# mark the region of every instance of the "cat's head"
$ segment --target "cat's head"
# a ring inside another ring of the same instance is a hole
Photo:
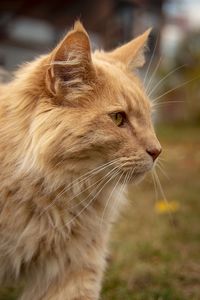
[[[45,59],[43,63],[45,88],[40,99],[32,124],[32,142],[35,158],[42,167],[57,172],[62,172],[64,178],[66,172],[83,173],[106,164],[104,170],[108,173],[111,169],[117,171],[118,176],[129,176],[136,179],[142,176],[152,168],[157,157],[161,151],[161,147],[155,135],[151,120],[151,112],[150,103],[143,86],[136,73],[137,68],[143,66],[145,61],[144,52],[149,34],[149,30],[135,39],[111,52],[105,52],[101,51],[91,52],[90,41],[87,33],[80,22],[76,22],[73,30],[69,32],[61,42]]]

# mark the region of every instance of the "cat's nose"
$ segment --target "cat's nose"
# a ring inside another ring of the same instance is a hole
[[[160,147],[154,147],[146,149],[146,151],[152,158],[154,162],[158,156],[159,156],[162,151],[162,148]]]

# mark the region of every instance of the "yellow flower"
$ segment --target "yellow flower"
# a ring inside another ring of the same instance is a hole
[[[180,209],[180,205],[179,203],[175,201],[171,201],[167,202],[166,200],[162,200],[158,201],[155,205],[155,210],[158,214],[162,214],[174,212],[178,211]]]

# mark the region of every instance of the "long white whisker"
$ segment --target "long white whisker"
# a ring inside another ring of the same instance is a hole
[[[132,176],[135,169],[134,167],[134,169],[129,171],[126,175],[119,191],[119,198],[124,192],[124,190],[127,185],[127,184]],[[113,211],[118,209],[119,201],[120,200],[115,199],[117,200],[113,203],[112,208]],[[103,221],[103,216],[102,214],[101,225],[102,227]],[[104,215],[106,211],[106,206],[104,209]],[[106,204],[108,205],[108,200]],[[111,211],[111,208],[110,209]]]
[[[168,201],[166,197],[160,181],[155,169],[154,170],[155,178],[157,182],[159,188],[162,196],[165,202],[168,204]],[[169,209],[168,213],[171,220],[172,224],[174,224],[174,220],[171,212]]]
[[[70,187],[69,188],[76,183],[76,182],[81,183],[81,182],[86,180],[86,177],[84,176],[88,175],[89,177],[87,179],[94,175],[95,173],[95,175],[100,172],[108,166],[112,165],[113,164],[117,161],[118,161],[118,157],[117,159],[115,159],[111,161],[101,165],[94,169],[87,172],[75,180],[66,187],[66,188]],[[82,179],[81,181],[79,180]]]
[[[200,78],[200,76],[198,76],[181,84],[176,87],[169,90],[156,98],[152,100],[152,103],[156,102],[158,100],[164,96],[172,92],[173,91],[178,89],[196,80]]]
[[[165,163],[165,162],[169,160],[166,158],[162,158],[164,157],[160,158],[159,157],[159,162]]]
[[[102,228],[103,220],[105,215],[106,209],[115,190],[122,177],[124,173],[124,171],[119,178],[114,186],[114,187],[111,192],[106,202],[106,204],[103,211],[101,219],[100,227]]]
[[[130,178],[133,176],[135,169],[134,167],[131,172]],[[133,180],[135,177],[134,175]]]
[[[158,43],[159,35],[156,40],[156,41],[153,51],[149,64],[145,75],[144,78],[144,82],[143,80],[144,84],[145,86],[147,76],[148,76],[150,68],[152,64],[152,62],[154,58],[156,49]]]
[[[97,189],[102,183],[103,182],[110,176],[113,174],[111,173],[115,173],[115,170],[119,168],[117,165],[116,167],[107,173],[104,177],[97,180],[96,182],[89,186],[78,194],[77,194],[72,198],[69,200],[71,201],[79,195],[81,194],[92,187],[95,186],[94,190],[93,188],[92,190],[87,197],[80,202],[71,207],[72,208],[73,208],[80,205],[82,203],[86,201],[90,196],[91,194],[92,196],[93,191]],[[98,182],[99,184],[96,187],[96,185]]]
[[[163,167],[159,164],[161,162],[158,162],[155,167],[159,168],[159,169],[164,176],[169,180],[169,177],[165,171],[164,169],[163,171]]]
[[[96,168],[95,169],[88,172],[78,178],[65,187],[55,198],[41,213],[40,215],[41,215],[46,212],[49,208],[53,206],[55,203],[61,196],[72,188],[72,186],[79,183],[79,184],[83,182],[96,175],[108,167],[109,167],[117,162],[118,159],[116,159],[112,161],[102,165]]]
[[[156,73],[159,67],[162,60],[161,56],[154,70],[148,83],[145,89],[146,94],[148,95],[149,92],[148,91],[149,88],[153,79],[154,79]]]
[[[153,181],[154,186],[155,196],[156,202],[158,200],[158,196],[157,185],[155,179],[154,171],[152,171],[151,174]]]
[[[181,103],[185,103],[185,101],[183,100],[173,100],[169,101],[164,101],[157,103],[154,104],[153,102],[151,106],[152,108],[153,109],[156,107],[161,106],[167,104]]]
[[[182,65],[172,70],[168,73],[160,80],[159,81],[152,89],[148,95],[150,97],[157,87],[160,86],[161,83],[171,75],[182,68],[186,66],[185,64]]]
[[[124,190],[130,179],[131,178],[132,170],[130,170],[127,174],[121,187],[119,193],[121,196],[124,192]]]
[[[67,226],[77,218],[83,213],[83,210],[84,212],[93,201],[101,192],[106,185],[114,178],[114,176],[112,177],[107,181],[106,182],[97,193],[95,196],[93,196],[85,207],[84,206],[82,210],[81,208],[81,211],[72,218],[69,222],[65,223],[65,226]],[[114,175],[117,176],[118,172],[117,174]]]
[[[164,200],[168,203],[168,201],[166,197],[163,189],[161,183],[157,174],[156,170],[154,168],[154,172],[155,178],[157,182],[159,188],[162,196]]]
[[[130,177],[130,175],[131,171],[129,171],[126,175],[122,184],[119,191],[119,196],[120,198],[123,194],[125,188],[127,184]],[[116,199],[117,200],[113,203],[112,210],[116,210],[114,209],[118,210],[118,207],[120,200]]]

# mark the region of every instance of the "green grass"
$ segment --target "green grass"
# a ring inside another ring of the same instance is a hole
[[[150,178],[145,181],[138,187],[131,188],[129,194],[130,201],[129,209],[125,211],[119,222],[114,229],[112,238],[111,249],[111,259],[104,282],[103,295],[102,300],[120,299],[141,300],[200,300],[200,224],[199,220],[200,210],[200,128],[196,127],[175,125],[177,126],[161,126],[158,131],[159,136],[164,148],[163,158],[164,157],[163,168],[168,175],[169,179],[163,176],[162,172],[158,172],[165,193],[168,201],[176,201],[180,204],[180,208],[177,212],[169,214],[158,214],[155,210],[155,202],[163,198],[160,192],[156,198],[153,185]]]
[[[157,200],[151,177],[147,178],[143,183],[129,190],[129,205],[113,228],[110,246],[110,255],[107,269],[104,280],[102,295],[102,300],[200,300],[200,294],[200,174],[200,128],[196,126],[160,126],[157,132],[164,148],[163,155],[163,167],[169,178],[168,180],[158,169],[159,176],[168,201],[177,201],[180,205],[180,209],[174,213],[168,214],[158,214],[155,209],[156,201],[162,199],[162,195],[158,192]],[[2,289],[0,293],[0,300],[15,300],[15,289]]]
[[[18,293],[18,289],[13,287],[7,288],[3,288],[3,286],[0,290],[0,300],[16,300],[17,298]]]

